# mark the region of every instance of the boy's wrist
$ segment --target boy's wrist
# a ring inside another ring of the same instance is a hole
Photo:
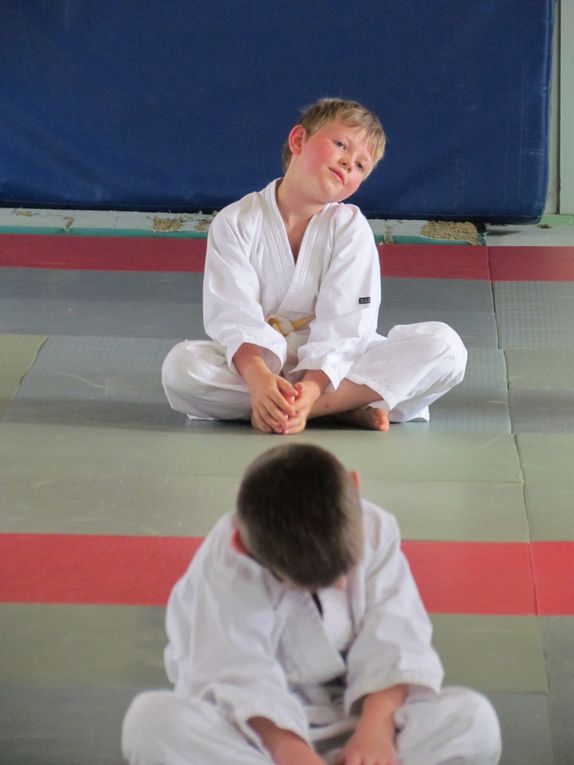
[[[261,717],[254,717],[248,721],[250,726],[256,731],[272,758],[275,765],[314,765],[324,765],[323,761],[303,739],[291,731],[280,728],[267,718]]]
[[[233,361],[240,375],[250,388],[272,376],[272,372],[269,369],[263,358],[263,349],[258,346],[250,344],[242,344],[233,357]]]

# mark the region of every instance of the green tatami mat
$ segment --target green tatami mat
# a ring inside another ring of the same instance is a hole
[[[185,423],[186,417],[170,409],[161,386],[161,368],[163,360],[176,341],[168,339],[105,337],[79,337],[57,336],[48,339],[42,348],[34,365],[11,402],[4,416],[4,422],[90,424],[135,427],[168,426]]]
[[[24,473],[2,477],[3,509],[0,515],[0,533],[49,533],[172,536],[204,536],[224,513],[233,511],[240,477],[180,475],[161,475],[155,472],[152,477],[134,475],[123,476],[118,472],[107,475],[103,472],[86,474],[84,470],[63,472],[57,467],[54,476],[32,481]]]
[[[154,687],[168,685],[163,665],[163,650],[165,641],[164,608],[117,606],[19,604],[1,603],[0,608],[0,665],[3,671],[0,683],[10,685],[33,684],[37,687],[87,685]]]
[[[510,390],[535,389],[560,389],[571,390],[574,386],[574,350],[561,349],[557,350],[538,350],[510,349],[505,352],[508,370],[508,382]]]
[[[519,483],[423,481],[362,480],[361,491],[363,496],[393,513],[399,522],[403,539],[421,540],[486,541],[529,541],[529,530],[523,492],[523,486]]]
[[[525,494],[532,535],[535,540],[574,540],[574,434],[524,434],[518,436],[517,443],[525,480]]]
[[[3,507],[0,519],[1,531],[204,535],[222,511],[228,511],[245,465],[263,451],[284,441],[284,437],[263,435],[252,430],[248,424],[189,427],[170,431],[1,423],[0,428],[0,448],[3,452],[0,473],[3,489]],[[519,493],[522,479],[513,439],[509,436],[432,434],[415,426],[394,426],[389,433],[314,428],[292,440],[316,443],[334,451],[349,468],[358,468],[364,481],[457,484],[482,484],[485,495],[493,496],[489,483],[514,485]],[[506,509],[513,531],[520,526],[517,493],[508,488],[494,490],[514,497]],[[30,465],[34,465],[34,475],[30,478]],[[416,489],[404,495],[414,497]]]
[[[574,299],[574,284],[570,282],[533,282],[495,282],[494,287],[496,316],[500,335],[500,347],[507,349],[574,349]]]
[[[565,349],[557,350],[522,350],[514,349],[506,351],[510,393],[510,403],[513,431],[519,433],[537,432],[542,433],[574,433],[574,351]]]
[[[30,335],[0,335],[0,416],[2,416],[9,404],[12,397],[16,392],[22,380],[34,362],[38,352],[46,340],[46,336]]]
[[[158,476],[189,476],[193,475],[238,476],[256,455],[286,440],[319,444],[334,451],[348,467],[359,469],[365,479],[521,482],[522,476],[512,436],[494,435],[429,433],[415,426],[392,426],[389,433],[347,429],[311,428],[299,436],[290,437],[266,435],[255,431],[247,424],[233,425],[185,427],[175,430],[128,430],[109,428],[3,423],[0,427],[0,443],[7,453],[0,468],[2,476],[28,475],[32,463],[37,481],[60,479],[66,476],[100,476],[104,481],[113,476],[136,477],[143,481],[154,480]]]
[[[433,614],[432,619],[434,627],[434,644],[445,665],[445,684],[462,685],[473,687],[486,693],[548,693],[544,652],[538,619],[530,616],[439,615]]]
[[[67,473],[56,478],[32,481],[23,473],[3,477],[3,509],[0,519],[0,533],[62,533],[179,536],[205,536],[222,514],[233,511],[240,477],[183,475],[173,476],[155,475],[152,481],[134,476],[83,474]],[[361,494],[396,515],[404,539],[479,541],[528,541],[529,535],[522,484],[514,482],[502,483],[405,480],[405,481],[362,479]]]
[[[155,687],[167,685],[163,664],[163,649],[166,639],[163,625],[164,611],[160,608],[115,606],[0,604],[0,617],[3,639],[0,648],[0,662],[3,668],[2,683],[10,685],[34,683],[40,687],[55,685],[90,685]],[[535,617],[432,615],[435,631],[434,643],[445,665],[446,683],[468,685],[484,692],[517,693],[545,693],[547,689],[543,650],[538,621]]]
[[[570,765],[570,759],[561,763],[553,759],[553,743],[551,726],[549,716],[549,697],[544,694],[488,694],[498,714],[502,733],[503,751],[501,765]]]
[[[574,433],[574,379],[572,388],[568,390],[558,389],[522,389],[511,391],[509,396],[512,427],[513,433]]]

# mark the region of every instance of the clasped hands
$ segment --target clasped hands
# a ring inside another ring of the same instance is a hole
[[[320,385],[315,381],[306,379],[292,385],[284,377],[270,373],[258,379],[256,384],[251,389],[252,417],[252,425],[263,432],[288,435],[298,433],[304,430],[311,408],[322,392]]]

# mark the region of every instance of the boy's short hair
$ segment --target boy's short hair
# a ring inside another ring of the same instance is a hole
[[[330,121],[339,121],[351,127],[358,127],[363,129],[367,138],[367,142],[373,158],[373,169],[383,156],[386,142],[385,132],[378,117],[371,111],[356,101],[333,98],[322,98],[304,110],[298,123],[305,128],[307,135],[311,135]],[[288,167],[292,154],[287,140],[283,147],[282,155],[284,170]]]
[[[362,557],[363,547],[362,512],[359,493],[350,475],[334,455],[317,446],[305,444],[290,444],[277,447],[265,452],[248,467],[241,484],[237,500],[237,524],[248,551],[259,563],[277,576],[303,588],[311,590],[329,586],[352,569]]]

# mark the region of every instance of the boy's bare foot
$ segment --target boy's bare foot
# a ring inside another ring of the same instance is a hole
[[[367,406],[367,407],[360,408],[338,413],[333,416],[337,421],[351,426],[380,431],[385,432],[389,430],[389,423],[388,412],[384,409]]]

